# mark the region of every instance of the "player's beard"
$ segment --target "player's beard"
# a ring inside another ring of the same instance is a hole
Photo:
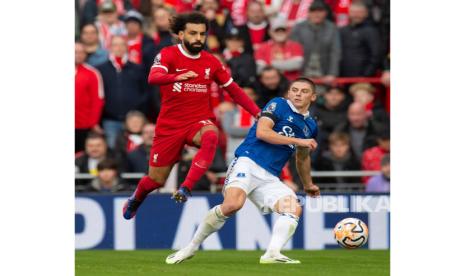
[[[183,41],[184,45],[190,53],[195,55],[196,54],[200,53],[204,48],[205,44],[200,42],[196,42],[192,44],[190,43],[186,40]]]

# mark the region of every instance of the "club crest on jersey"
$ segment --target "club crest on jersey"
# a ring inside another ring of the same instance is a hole
[[[209,74],[210,76],[210,68],[206,68],[205,71],[205,79],[209,79],[210,78]]]
[[[274,102],[270,104],[266,109],[266,111],[270,112],[274,112],[276,108],[276,103]]]
[[[309,130],[307,126],[305,126],[303,130],[305,136],[308,137],[310,135]]]

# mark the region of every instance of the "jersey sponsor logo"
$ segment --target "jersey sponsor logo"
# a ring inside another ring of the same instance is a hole
[[[173,84],[173,88],[172,91],[175,92],[191,92],[202,93],[206,93],[208,92],[208,88],[207,85],[203,84],[198,84],[186,83],[176,82]]]
[[[200,84],[184,83],[183,91],[188,92],[208,93],[208,89],[206,84]]]
[[[187,70],[188,69],[180,69],[176,68],[176,70],[175,68],[176,72],[179,72]]]
[[[274,102],[270,104],[266,109],[266,111],[271,112],[275,111],[276,107],[277,104]]]
[[[237,173],[236,177],[241,178],[245,178],[246,176],[246,174],[241,172]]]
[[[209,79],[210,77],[209,78],[210,72],[210,68],[206,68],[205,71],[205,79]]]
[[[171,91],[176,92],[181,92],[182,88],[182,83],[176,82],[173,84],[173,90]]]
[[[293,130],[290,126],[284,126],[280,132],[278,134],[288,137],[295,137],[295,134]],[[291,144],[289,145],[288,145],[291,149],[295,149],[295,146]]]

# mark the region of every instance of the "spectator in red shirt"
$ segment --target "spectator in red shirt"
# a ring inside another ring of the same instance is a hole
[[[104,103],[103,85],[100,73],[93,67],[84,63],[86,56],[86,54],[83,43],[76,42],[75,45],[75,152],[82,151],[84,148],[85,140],[88,134],[92,130],[99,133],[103,133],[102,129],[100,128],[99,123]]]
[[[384,129],[386,130],[381,131],[379,137],[378,135],[377,141],[378,145],[373,147],[369,148],[363,152],[362,159],[362,169],[368,171],[377,171],[381,170],[381,160],[385,155],[390,153],[390,134],[389,129]],[[370,177],[363,177],[363,183],[367,183]]]
[[[303,64],[304,58],[304,54],[302,46],[297,42],[288,39],[289,35],[285,20],[277,19],[272,22],[269,32],[271,39],[258,45],[258,46],[254,54],[257,65],[257,72],[259,75],[266,65],[271,65],[277,69],[289,80],[293,80],[300,76],[300,70]]]
[[[128,34],[128,59],[132,62],[143,66],[145,72],[147,77],[149,72],[155,56],[155,44],[153,39],[146,35],[142,32],[143,16],[138,12],[134,10],[130,10],[125,16],[124,20]]]
[[[308,10],[310,6],[314,0],[283,0],[278,14],[280,18],[286,19],[288,27],[292,28],[295,24],[306,20],[308,14]]]
[[[265,14],[264,7],[263,3],[256,1],[252,1],[248,3],[247,10],[247,22],[245,25],[238,27],[239,34],[244,40],[245,45],[244,46],[245,52],[253,53],[258,44],[267,40],[270,38],[268,33],[269,25]]]

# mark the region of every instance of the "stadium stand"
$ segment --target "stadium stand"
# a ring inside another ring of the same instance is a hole
[[[349,192],[364,192],[367,184],[386,180],[389,151],[390,106],[389,43],[389,1],[337,0],[302,1],[299,5],[287,0],[273,1],[273,7],[266,0],[203,0],[189,1],[161,0],[155,1],[133,0],[76,0],[76,42],[81,42],[86,53],[86,67],[99,73],[99,87],[103,88],[104,105],[97,125],[74,126],[99,143],[94,150],[91,144],[84,145],[85,137],[76,135],[76,143],[82,146],[76,148],[76,191],[122,192],[143,175],[141,165],[148,156],[149,139],[143,137],[142,125],[155,122],[161,104],[158,88],[147,84],[149,63],[162,48],[177,43],[177,38],[168,31],[169,19],[180,12],[199,11],[206,15],[210,23],[206,49],[219,57],[241,87],[246,87],[254,93],[255,102],[261,107],[273,97],[285,95],[288,80],[300,75],[312,78],[319,86],[320,95],[309,111],[319,122],[319,149],[312,154],[313,175],[316,184],[324,183],[321,187],[322,191]],[[234,135],[242,127],[246,131],[250,125],[250,118],[238,108],[224,108],[232,101],[218,86],[212,94],[211,102],[217,118],[220,135],[216,164],[203,179],[202,190],[220,191],[225,176],[224,167],[231,158],[231,146],[239,144],[244,134]],[[124,120],[134,109],[149,121],[138,126],[136,134],[124,126]],[[186,148],[183,160],[171,179],[177,179],[189,166],[189,154],[192,149]],[[285,179],[300,188],[303,188],[292,161]],[[279,32],[286,32],[284,43],[298,49],[292,52],[273,51],[280,43]],[[80,91],[79,98],[88,93],[83,82],[88,81],[79,74],[75,78],[75,88]],[[76,112],[91,109],[92,101],[78,100],[76,104]],[[100,170],[111,171],[112,179],[101,181]],[[180,184],[175,182],[162,189],[168,193]],[[386,193],[385,183],[371,185]],[[126,29],[133,22],[137,32]],[[126,42],[126,47],[111,45]],[[339,153],[336,144],[345,149]],[[289,62],[290,56],[299,62]],[[377,178],[369,181],[374,174]]]

